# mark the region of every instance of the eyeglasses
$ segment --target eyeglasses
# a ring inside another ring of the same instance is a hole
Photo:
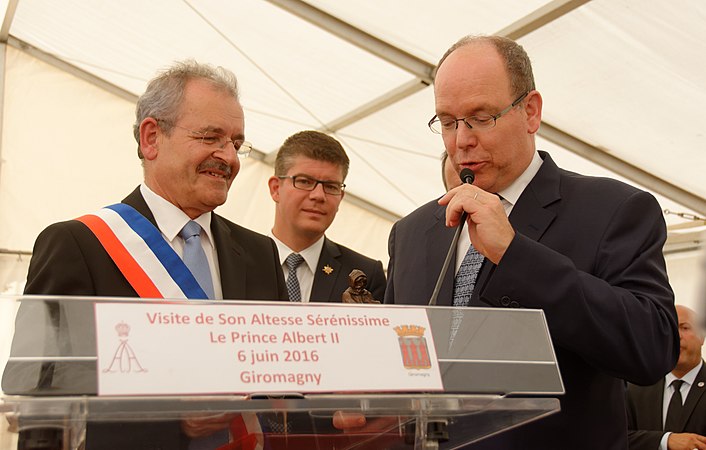
[[[298,189],[306,191],[313,191],[319,183],[322,185],[325,194],[339,196],[343,194],[345,188],[345,184],[331,181],[326,181],[314,179],[310,177],[302,175],[296,175],[294,176],[278,176],[279,179],[292,179],[293,186]]]
[[[222,134],[211,131],[197,131],[176,125],[171,125],[174,127],[179,128],[193,134],[190,138],[200,141],[202,145],[213,148],[224,149],[228,143],[232,144],[238,156],[242,158],[245,158],[249,156],[252,150],[252,145],[250,142],[242,140],[231,140]],[[157,119],[158,122],[169,123],[162,119]]]
[[[494,115],[483,114],[461,118],[446,117],[440,118],[436,115],[428,122],[428,126],[435,134],[446,134],[453,133],[457,130],[459,121],[462,121],[469,129],[484,130],[493,128],[496,124],[496,121],[516,106],[531,92],[527,91],[515,100],[506,108]]]

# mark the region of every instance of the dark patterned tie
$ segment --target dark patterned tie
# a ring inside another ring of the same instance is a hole
[[[214,299],[214,289],[209,264],[202,246],[200,238],[201,227],[196,221],[189,221],[182,229],[179,234],[184,241],[184,247],[183,260],[209,299]]]
[[[484,256],[477,252],[475,248],[471,245],[468,250],[456,275],[454,285],[453,302],[453,306],[457,307],[469,305],[471,296],[475,286],[476,279],[484,259]]]
[[[664,427],[664,431],[678,432],[682,430],[677,429],[681,416],[683,408],[683,403],[680,389],[684,382],[683,380],[677,379],[672,381],[671,386],[675,389],[669,403]]]
[[[456,275],[454,283],[453,302],[453,307],[464,307],[469,305],[470,299],[474,289],[476,279],[484,259],[484,257],[471,245],[468,250]],[[452,313],[449,341],[449,350],[452,346],[456,335],[463,320],[463,312],[456,308]]]
[[[301,302],[301,293],[298,279],[296,273],[297,267],[305,260],[299,253],[292,253],[286,258],[285,262],[288,268],[288,275],[286,283],[290,301],[297,302]]]

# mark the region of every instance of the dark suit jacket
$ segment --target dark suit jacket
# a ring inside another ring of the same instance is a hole
[[[25,294],[136,297],[136,293],[121,273],[93,233],[81,222],[74,220],[51,225],[40,234],[36,241],[29,269]],[[271,239],[230,222],[214,213],[210,222],[218,257],[223,297],[227,299],[246,300],[287,300],[287,293],[275,243]],[[181,433],[179,423],[174,421],[157,421],[142,423],[89,423],[86,436],[87,449],[105,450],[116,449],[184,449],[188,441]],[[8,368],[3,375],[3,388],[11,392],[28,390],[32,385],[37,386],[43,395],[69,393],[90,394],[95,392],[95,364],[83,366],[77,364],[45,363],[39,371],[19,367],[14,373]],[[45,316],[56,330],[57,341],[44,344],[51,355],[57,345],[64,346],[62,354],[95,355],[95,345],[88,337],[92,336],[92,315],[81,302],[60,307],[47,301]],[[33,334],[38,332],[36,322],[43,315],[35,308],[19,308],[16,330]],[[154,217],[137,188],[123,200],[156,225]],[[13,342],[13,355],[24,345],[17,333]]]
[[[108,296],[137,297],[136,293],[126,280],[93,233],[81,222],[73,220],[51,225],[40,234],[35,243],[33,254],[30,264],[25,294]],[[282,272],[279,268],[276,246],[271,239],[235,224],[212,212],[211,228],[217,251],[224,299],[265,300],[278,300],[288,298]],[[155,225],[155,220],[138,188],[122,201],[133,207]]]
[[[628,423],[629,450],[657,450],[664,434],[662,421],[663,413],[663,398],[665,378],[650,386],[639,386],[629,383],[627,393]],[[689,392],[684,403],[683,415],[677,428],[673,432],[682,433],[686,432],[706,435],[706,397],[703,393],[706,389],[706,366],[702,365]]]
[[[549,449],[622,450],[627,448],[623,379],[644,385],[654,383],[674,367],[680,349],[673,294],[668,282],[662,250],[666,237],[666,228],[659,205],[652,195],[615,180],[584,176],[559,169],[546,152],[540,152],[544,162],[515,205],[509,218],[516,234],[499,265],[484,261],[471,301],[471,306],[521,307],[544,309],[567,393],[560,399],[562,412],[469,446],[474,449]],[[432,200],[394,225],[389,238],[390,263],[388,270],[387,303],[427,304],[435,284],[441,266],[455,230],[445,228],[445,209]],[[438,305],[452,305],[453,274],[451,270],[445,276],[438,300]]]
[[[384,298],[386,279],[381,261],[369,258],[346,247],[324,238],[324,243],[319,258],[318,265],[315,271],[310,300],[312,302],[341,302],[342,293],[349,287],[349,274],[354,269],[362,270],[368,278],[367,289],[372,293],[373,298],[382,302]],[[326,265],[333,269],[329,275],[323,270]]]

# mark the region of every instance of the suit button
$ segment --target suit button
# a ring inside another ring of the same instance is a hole
[[[507,296],[502,296],[500,300],[501,305],[504,307],[506,307],[510,305],[511,301],[511,299]]]
[[[519,308],[520,306],[520,304],[516,301],[511,301],[509,306],[512,308]]]

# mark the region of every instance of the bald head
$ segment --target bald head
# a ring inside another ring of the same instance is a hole
[[[698,365],[701,360],[701,351],[704,341],[704,335],[700,320],[697,314],[691,309],[682,305],[677,305],[676,309],[678,317],[680,341],[680,355],[676,366],[672,372],[676,377],[682,377],[692,369]]]

